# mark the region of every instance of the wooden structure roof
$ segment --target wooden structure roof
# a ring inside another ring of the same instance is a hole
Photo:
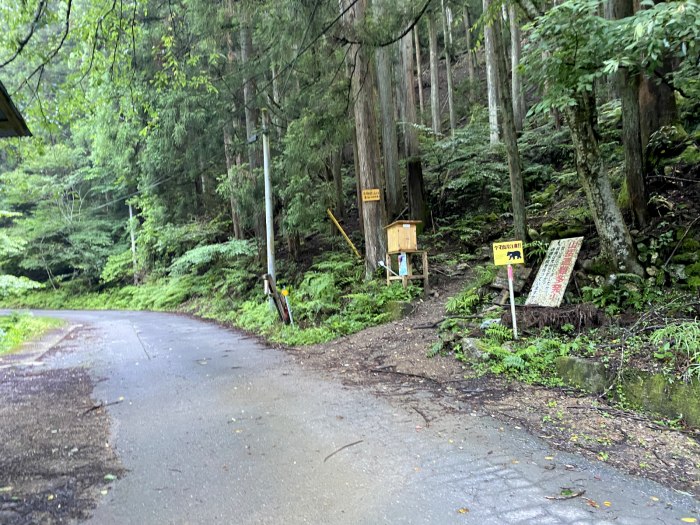
[[[13,103],[2,82],[0,82],[0,138],[14,137],[31,136],[31,134],[24,119]]]

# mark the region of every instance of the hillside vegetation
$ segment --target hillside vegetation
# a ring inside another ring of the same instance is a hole
[[[489,307],[499,293],[489,287],[496,273],[489,263],[491,241],[522,238],[528,266],[537,269],[551,240],[583,235],[584,246],[564,304],[595,306],[596,326],[611,322],[643,338],[635,347],[645,359],[686,379],[700,372],[700,357],[691,351],[700,305],[700,94],[698,83],[698,4],[693,0],[669,2],[603,18],[599,2],[568,0],[553,8],[543,2],[515,2],[506,20],[498,3],[484,10],[470,2],[397,2],[392,6],[351,1],[339,14],[337,2],[219,3],[186,0],[167,6],[145,0],[130,0],[116,10],[91,1],[37,10],[19,1],[7,35],[0,42],[2,76],[36,136],[4,141],[0,148],[0,295],[5,305],[50,308],[114,308],[188,311],[225,322],[292,346],[326,341],[390,320],[402,303],[418,299],[420,287],[386,286],[380,261],[386,249],[384,226],[396,219],[421,219],[419,245],[430,252],[431,279],[437,287],[463,279],[464,291],[448,299],[442,338],[428,353],[450,352],[463,361],[473,360],[461,343],[467,333],[485,338],[477,370],[515,375],[530,381],[557,382],[549,373],[553,356],[569,353],[598,355],[621,334],[581,334],[584,327],[552,318],[546,333],[527,326],[524,341],[515,344],[506,322],[481,329],[481,322],[502,313]],[[282,325],[267,303],[261,276],[267,272],[262,137],[271,142],[271,216],[275,237],[277,287],[288,289],[295,325]],[[358,260],[327,218],[331,208],[365,258]],[[361,190],[380,188],[380,203],[361,203]]]

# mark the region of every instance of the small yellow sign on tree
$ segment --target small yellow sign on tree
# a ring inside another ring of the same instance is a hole
[[[376,189],[368,189],[362,190],[362,202],[380,201],[380,191],[377,187]]]
[[[510,241],[508,242],[493,243],[494,264],[498,266],[517,264],[524,264],[523,241]]]

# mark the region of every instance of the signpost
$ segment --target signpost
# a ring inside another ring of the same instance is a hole
[[[380,201],[380,191],[377,187],[377,189],[366,189],[362,190],[362,201],[365,202]]]
[[[508,241],[510,242],[493,243],[494,264],[498,266],[507,265],[508,278],[511,313],[514,338],[518,338],[517,326],[515,310],[513,279],[513,264],[524,264],[523,241]]]

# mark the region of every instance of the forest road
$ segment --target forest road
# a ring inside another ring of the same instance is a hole
[[[235,331],[180,315],[125,312],[49,312],[81,326],[73,335],[72,349],[53,351],[44,358],[47,368],[85,367],[95,382],[94,398],[106,402],[112,423],[112,443],[126,469],[124,476],[110,484],[87,523],[98,525],[199,524],[501,524],[669,524],[697,516],[697,501],[642,479],[626,476],[602,463],[554,451],[543,440],[476,412],[426,412],[427,400],[421,411],[356,387],[349,389],[319,372],[303,368],[282,351],[270,349]]]

